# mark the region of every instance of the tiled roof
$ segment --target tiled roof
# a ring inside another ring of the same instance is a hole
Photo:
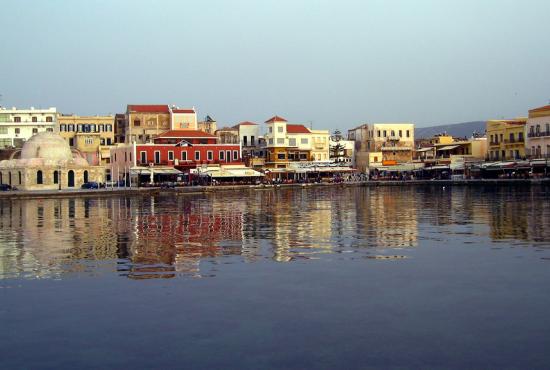
[[[216,138],[216,136],[202,131],[196,130],[170,130],[159,135],[157,138],[183,138],[181,139],[188,138]]]
[[[276,115],[275,116],[271,118],[266,121],[265,122],[265,123],[282,122],[287,122],[287,120],[283,118]]]
[[[195,113],[195,110],[193,109],[172,109],[172,112],[175,113]]]
[[[247,125],[256,125],[258,124],[248,121],[243,121],[245,122],[241,122],[236,125],[236,126]]]
[[[550,110],[550,105],[545,105],[547,106],[537,107],[539,108],[534,108],[529,110],[530,114],[532,112],[536,112]]]
[[[308,128],[303,125],[295,124],[287,124],[287,133],[292,134],[307,134],[312,132],[308,129]]]
[[[168,105],[128,105],[127,107],[127,111],[130,112],[154,112],[156,113],[160,112],[165,113],[169,113],[169,109]]]

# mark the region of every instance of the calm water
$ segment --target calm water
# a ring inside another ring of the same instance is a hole
[[[79,199],[0,200],[0,369],[42,368],[206,368],[210,369],[341,368],[550,368],[550,187],[447,187],[435,186],[402,188],[320,188],[289,190],[256,190],[205,195]]]

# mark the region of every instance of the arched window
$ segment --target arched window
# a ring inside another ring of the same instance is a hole
[[[86,169],[83,174],[83,182],[86,183],[88,182],[88,172]]]
[[[54,184],[58,184],[59,182],[59,174],[57,170],[55,172],[54,170],[53,177],[53,182]]]
[[[18,173],[19,185],[23,184],[22,183],[22,175],[20,171]]]
[[[43,184],[43,174],[41,170],[38,170],[37,172],[36,179],[36,183],[39,184]]]

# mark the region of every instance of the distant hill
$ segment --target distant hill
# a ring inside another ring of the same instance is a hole
[[[448,134],[454,137],[471,137],[474,132],[485,134],[486,121],[471,121],[473,122],[468,122],[445,125],[426,127],[419,127],[415,129],[415,139],[428,138],[438,134],[446,132]]]

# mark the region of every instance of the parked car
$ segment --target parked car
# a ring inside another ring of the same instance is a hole
[[[83,189],[99,189],[99,184],[96,182],[86,182],[80,187]]]
[[[4,184],[0,184],[0,191],[5,191],[16,190],[16,188],[11,186],[12,185]]]

